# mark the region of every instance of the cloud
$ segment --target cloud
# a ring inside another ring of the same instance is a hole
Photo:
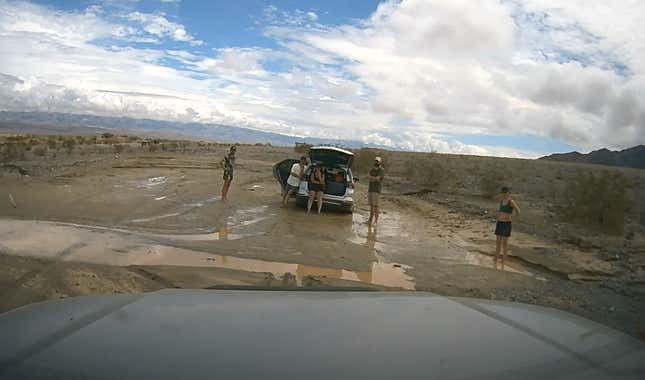
[[[137,12],[131,12],[126,17],[128,20],[140,23],[146,33],[159,37],[169,37],[176,41],[187,42],[194,46],[202,45],[203,41],[196,39],[188,33],[183,25],[168,20],[163,13],[158,14]]]
[[[497,146],[466,145],[448,135],[502,135],[529,134],[555,139],[587,150],[600,147],[622,148],[645,142],[645,42],[635,36],[640,26],[637,15],[645,13],[645,3],[563,0],[383,1],[370,17],[342,25],[324,25],[313,10],[284,11],[272,5],[263,10],[263,21],[257,21],[264,37],[273,39],[273,47],[241,46],[219,47],[209,55],[189,49],[203,43],[168,15],[94,6],[78,11],[63,11],[29,3],[0,1],[0,109],[90,113],[162,119],[221,123],[301,136],[356,139],[403,149],[489,155],[534,156],[538,153]],[[188,49],[168,48],[164,41],[183,43]]]

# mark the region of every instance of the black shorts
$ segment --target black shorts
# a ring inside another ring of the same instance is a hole
[[[512,228],[512,223],[508,221],[497,221],[496,225],[495,234],[495,235],[505,237],[510,237]]]
[[[233,170],[230,168],[224,168],[223,176],[223,180],[228,181],[232,181],[233,177]]]
[[[311,191],[316,192],[320,192],[324,191],[324,185],[320,184],[310,183],[308,183],[308,190]]]

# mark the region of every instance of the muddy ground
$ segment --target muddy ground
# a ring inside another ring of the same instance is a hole
[[[514,301],[555,307],[587,317],[645,340],[645,276],[641,267],[626,269],[624,261],[541,234],[514,231],[511,243],[511,256],[503,263],[494,261],[493,219],[486,210],[495,208],[494,201],[474,210],[472,203],[437,192],[411,193],[403,178],[387,180],[382,202],[383,215],[377,229],[367,229],[366,183],[357,184],[357,206],[353,215],[327,211],[320,215],[309,215],[293,205],[286,209],[280,208],[280,189],[271,172],[272,165],[281,159],[298,157],[291,147],[241,146],[229,203],[222,203],[218,195],[222,182],[219,161],[227,147],[217,146],[204,152],[123,152],[119,154],[89,154],[39,158],[20,164],[31,169],[29,178],[5,172],[0,179],[0,312],[41,300],[92,294],[150,291],[167,287],[202,288],[229,286],[371,289],[407,289],[453,296],[465,296]]]

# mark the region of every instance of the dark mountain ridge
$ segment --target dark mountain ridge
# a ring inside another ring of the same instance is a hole
[[[578,152],[573,152],[558,154],[554,154],[539,158],[545,160],[584,163],[642,169],[645,169],[645,145],[639,145],[630,148],[618,151],[612,151],[605,148],[594,151],[587,154],[583,154]]]

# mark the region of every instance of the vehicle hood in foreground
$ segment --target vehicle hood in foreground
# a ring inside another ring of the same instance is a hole
[[[420,292],[305,292],[217,290],[166,290],[147,294],[85,297],[34,304],[0,315],[0,378],[167,379],[357,379],[479,379],[574,378],[578,379],[642,378],[645,373],[645,344],[624,334],[587,320],[557,310],[520,304],[460,298],[448,298]]]

